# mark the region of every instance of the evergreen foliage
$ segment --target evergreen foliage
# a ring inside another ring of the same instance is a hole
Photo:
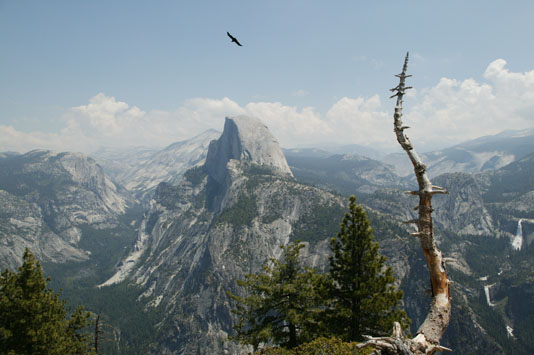
[[[89,325],[89,313],[83,311],[83,307],[77,307],[68,320],[67,318],[66,302],[59,299],[59,294],[55,293],[45,285],[50,280],[43,277],[41,266],[27,248],[23,257],[23,264],[19,269],[17,274],[6,269],[1,275],[0,280],[0,348],[2,353],[11,354],[85,354],[91,351],[87,336],[79,331]]]
[[[272,266],[264,266],[265,273],[245,275],[245,280],[238,281],[238,285],[244,288],[245,298],[228,293],[236,301],[237,307],[234,312],[238,317],[238,321],[234,328],[238,334],[232,338],[246,344],[252,344],[256,350],[260,344],[269,344],[278,345],[282,348],[270,348],[273,354],[282,351],[296,350],[318,338],[326,335],[337,337],[346,342],[362,341],[363,335],[384,336],[390,335],[394,322],[398,321],[405,330],[411,322],[399,305],[404,293],[395,287],[392,269],[385,264],[386,258],[379,254],[379,244],[373,241],[373,232],[366,214],[362,207],[357,205],[355,196],[351,196],[348,213],[343,218],[339,233],[331,241],[330,269],[327,275],[318,274],[314,269],[304,267],[299,260],[299,251],[304,245],[297,241],[283,247],[283,257],[279,260],[271,259]],[[313,353],[311,349],[334,348],[339,345],[343,352],[348,354],[357,353],[354,347],[340,345],[334,341],[327,344],[323,341],[309,347],[309,354]]]
[[[398,321],[404,328],[408,327],[410,322],[405,312],[398,307],[399,303],[403,296],[402,291],[395,288],[392,269],[385,264],[386,258],[379,254],[379,244],[373,241],[373,232],[366,214],[362,207],[357,205],[355,196],[350,197],[349,211],[343,219],[337,237],[331,238],[331,248],[333,254],[330,258],[329,285],[329,304],[326,313],[327,321],[330,325],[329,329],[336,335],[347,341],[361,341],[363,335],[385,336],[391,333],[394,321]]]
[[[219,216],[216,223],[221,223],[225,222],[230,224],[236,228],[240,226],[250,225],[255,217],[258,215],[256,203],[253,196],[244,192],[239,194],[237,201],[229,208],[225,209]]]
[[[239,280],[238,285],[244,288],[247,296],[243,297],[228,293],[236,302],[237,308],[232,311],[238,316],[238,321],[234,328],[238,334],[232,338],[246,344],[252,344],[256,350],[261,343],[274,343],[290,349],[313,339],[317,336],[318,326],[316,318],[321,300],[317,289],[324,278],[313,269],[303,266],[299,258],[300,249],[304,247],[298,240],[285,246],[281,246],[283,253],[281,260],[271,259],[272,266],[264,266],[264,273],[246,275],[244,280]]]

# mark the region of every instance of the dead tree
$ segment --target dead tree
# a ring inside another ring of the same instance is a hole
[[[95,347],[95,353],[98,355],[98,352],[99,336],[101,332],[100,321],[101,311],[98,312],[95,324],[95,329],[94,333],[95,333],[94,339]]]
[[[449,323],[451,306],[450,299],[450,282],[447,277],[444,257],[436,245],[431,215],[433,211],[431,201],[434,194],[444,194],[449,193],[443,188],[431,184],[426,172],[426,167],[415,151],[410,141],[404,132],[409,127],[402,124],[402,107],[405,90],[412,88],[405,86],[405,79],[411,76],[406,74],[408,62],[408,52],[405,58],[402,73],[396,75],[400,80],[399,85],[390,90],[396,93],[390,98],[397,97],[396,107],[394,113],[394,130],[397,140],[410,159],[413,166],[419,189],[409,194],[419,196],[419,205],[415,208],[418,212],[418,218],[404,223],[417,225],[417,232],[410,234],[419,240],[429,268],[432,291],[432,300],[429,313],[413,339],[405,339],[397,322],[395,326],[392,336],[379,338],[367,337],[367,341],[361,344],[361,348],[369,346],[374,347],[377,354],[432,354],[438,351],[452,351],[440,345],[440,341]]]
[[[101,312],[100,310],[95,321],[94,340],[94,345],[95,353],[98,355],[99,351],[99,346],[101,339],[102,341],[101,335],[106,335],[103,330],[104,326],[112,330],[113,336],[113,342],[116,343],[117,351],[120,352],[120,329],[104,323],[101,323]]]

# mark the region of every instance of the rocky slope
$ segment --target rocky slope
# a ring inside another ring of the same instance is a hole
[[[428,273],[416,240],[409,236],[410,227],[400,223],[413,217],[416,200],[403,192],[406,186],[387,165],[362,157],[328,156],[316,151],[298,157],[313,158],[314,162],[287,163],[275,139],[258,119],[246,117],[227,118],[223,135],[209,146],[205,165],[193,163],[188,171],[171,171],[173,164],[179,165],[190,150],[186,144],[172,146],[151,163],[156,154],[144,152],[135,165],[148,167],[140,175],[129,175],[142,187],[162,179],[169,182],[158,184],[144,214],[127,214],[133,201],[119,185],[111,182],[93,160],[79,154],[36,151],[21,155],[9,153],[0,154],[0,267],[17,265],[25,245],[36,252],[66,294],[96,312],[103,309],[108,321],[121,330],[121,343],[111,345],[110,349],[144,353],[239,353],[240,347],[226,340],[232,329],[231,303],[225,291],[239,292],[235,282],[246,273],[259,271],[268,258],[280,255],[279,245],[298,238],[308,244],[303,257],[311,265],[324,269],[328,255],[328,239],[337,232],[345,209],[345,198],[301,182],[308,182],[346,193],[354,193],[365,204],[382,251],[386,255],[405,294],[405,306],[416,328],[426,316],[429,298],[425,295]],[[508,145],[524,155],[511,164],[475,174],[451,173],[435,177],[432,182],[448,189],[451,194],[433,199],[437,240],[446,257],[455,258],[447,266],[452,281],[453,306],[451,322],[443,343],[461,353],[499,353],[528,354],[534,350],[530,337],[534,304],[532,297],[534,248],[530,246],[534,238],[533,181],[534,155],[527,155],[521,136],[517,144],[509,140]],[[513,250],[511,241],[518,239],[519,229],[523,241],[521,250]]]
[[[477,352],[494,353],[498,351],[512,354],[530,354],[534,349],[534,344],[528,334],[531,328],[525,315],[534,313],[534,300],[529,292],[532,288],[534,277],[534,250],[531,245],[534,238],[534,207],[531,200],[534,195],[534,183],[531,177],[534,170],[534,155],[530,154],[497,170],[477,174],[453,173],[440,175],[431,180],[434,184],[448,188],[449,194],[433,198],[434,218],[437,238],[444,255],[453,259],[449,264],[449,273],[454,283],[452,288],[453,300],[453,310],[450,327],[445,336],[445,340],[453,344],[452,348],[465,350],[465,342],[475,338],[464,334],[471,334],[470,323],[489,341],[476,345]],[[380,211],[404,220],[411,219],[410,207],[414,207],[417,201],[401,191],[393,189],[385,189],[365,198],[367,204]],[[493,343],[497,348],[491,351],[487,347]]]
[[[127,189],[135,193],[137,197],[144,199],[149,198],[157,186],[161,182],[177,183],[181,178],[184,172],[190,168],[204,163],[210,142],[220,136],[220,132],[213,130],[208,130],[199,135],[187,140],[174,143],[161,150],[139,149],[125,150],[122,155],[115,151],[101,150],[95,153],[96,159],[102,162],[105,169],[115,173],[114,179],[123,185]]]
[[[0,157],[0,242],[3,246],[0,250],[0,267],[13,267],[20,263],[24,248],[28,247],[41,261],[64,262],[68,260],[87,260],[90,253],[77,247],[82,237],[82,226],[89,225],[96,229],[112,228],[117,225],[119,216],[125,213],[128,205],[134,202],[125,190],[113,183],[103,172],[93,159],[78,153],[56,153],[48,151],[32,151],[22,155],[7,155]]]
[[[355,155],[332,155],[322,156],[313,151],[308,153],[300,151],[296,153],[294,150],[286,153],[288,162],[294,174],[299,180],[347,195],[358,193],[363,194],[372,193],[386,186],[391,187],[403,187],[407,188],[408,184],[397,174],[392,166],[383,163],[363,156]]]
[[[449,195],[438,195],[433,200],[435,230],[438,242],[446,257],[452,258],[448,265],[449,276],[455,282],[452,288],[453,300],[453,310],[451,324],[444,337],[444,343],[462,353],[501,353],[526,354],[532,353],[534,345],[527,334],[531,328],[528,323],[526,314],[534,314],[534,300],[531,295],[534,265],[532,242],[534,238],[534,179],[534,155],[527,152],[532,143],[522,136],[514,138],[508,134],[477,140],[464,146],[481,150],[489,148],[505,148],[502,140],[505,135],[507,147],[514,150],[519,158],[508,165],[488,167],[485,171],[474,174],[459,172],[442,174],[431,179],[434,184],[445,187],[449,191]],[[374,210],[398,221],[406,221],[415,218],[417,199],[404,192],[415,188],[397,189],[394,182],[380,186],[371,194],[357,193],[360,173],[351,186],[363,202]],[[407,269],[408,278],[402,279],[408,313],[417,325],[423,320],[425,313],[424,300],[419,296],[425,291],[420,282],[427,278],[426,273],[418,274],[417,257]],[[320,169],[313,174],[303,174],[301,170],[295,170],[297,178],[339,191],[347,187],[347,182],[335,176],[344,169],[340,167],[330,174],[323,173],[322,181],[317,179]],[[324,158],[315,156],[308,159],[316,161]],[[405,165],[410,168],[408,158],[404,156]]]
[[[102,287],[126,280],[140,286],[140,297],[147,305],[147,312],[157,308],[165,315],[160,324],[161,335],[155,348],[157,353],[239,353],[239,346],[225,340],[232,331],[233,318],[231,312],[232,305],[226,291],[239,292],[235,282],[249,272],[258,272],[268,259],[281,255],[280,245],[297,239],[307,243],[305,257],[309,264],[324,268],[328,255],[328,239],[337,231],[344,212],[345,199],[320,189],[296,182],[275,139],[258,120],[247,117],[227,118],[223,135],[211,144],[205,166],[189,170],[177,187],[162,183],[157,189],[149,211],[143,221],[136,244],[130,253],[120,264],[116,273]],[[391,262],[398,264],[401,274],[411,252],[394,237],[385,243],[385,250],[394,255]],[[385,221],[381,230],[390,230]]]
[[[102,147],[90,154],[104,170],[109,177],[115,181],[119,182],[123,177],[149,161],[160,149],[152,147],[132,147],[128,148],[106,147]]]

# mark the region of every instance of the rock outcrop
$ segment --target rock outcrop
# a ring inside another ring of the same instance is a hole
[[[227,183],[229,171],[228,163],[232,160],[236,160],[242,163],[255,165],[267,168],[283,176],[292,176],[292,173],[288,165],[284,155],[278,143],[267,127],[256,118],[244,116],[240,116],[232,118],[226,118],[223,133],[219,139],[211,143],[206,160],[206,170],[218,183],[223,185]]]
[[[117,224],[118,217],[124,213],[127,207],[133,200],[125,190],[111,181],[93,159],[79,153],[56,153],[48,151],[32,151],[25,154],[0,157],[0,234],[0,244],[0,266],[13,268],[20,263],[24,248],[28,247],[41,260],[59,263],[71,260],[84,260],[89,257],[88,253],[78,248],[82,233],[81,226],[88,225],[98,229],[108,228]]]

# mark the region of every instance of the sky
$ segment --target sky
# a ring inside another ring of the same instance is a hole
[[[388,151],[399,149],[392,129],[394,102],[388,89],[396,87],[406,51],[410,52],[408,85],[414,86],[404,101],[404,123],[412,128],[407,132],[414,146],[421,151],[438,149],[481,136],[496,134],[504,130],[534,128],[534,25],[534,1],[495,0],[405,1],[372,0],[328,1],[309,0],[145,1],[130,0],[56,1],[0,0],[0,151],[26,152],[32,149],[91,152],[101,147],[163,146],[190,138],[210,128],[222,130],[225,116],[253,115],[265,123],[284,148],[314,147],[332,144],[357,144]],[[226,35],[227,30],[244,45],[238,48]]]

